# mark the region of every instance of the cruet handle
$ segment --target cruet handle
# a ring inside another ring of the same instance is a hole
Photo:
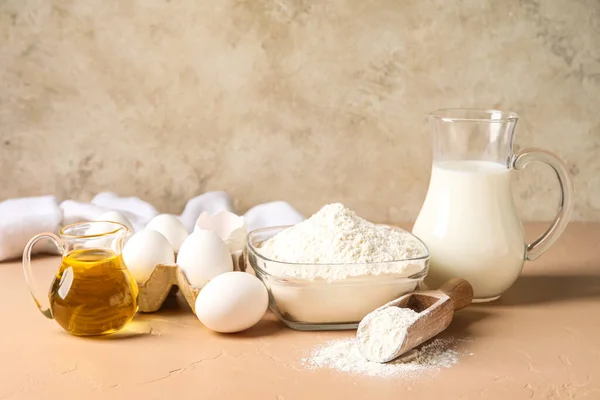
[[[44,296],[37,296],[41,293],[33,275],[31,263],[31,253],[34,246],[37,242],[43,239],[47,239],[53,242],[62,254],[62,241],[58,236],[52,233],[42,233],[31,238],[25,247],[23,254],[23,268],[25,279],[31,294],[38,308],[44,316],[51,319],[53,318],[48,297],[48,290],[46,290]]]
[[[560,236],[568,224],[573,208],[574,186],[572,179],[565,164],[556,156],[552,153],[546,150],[531,148],[533,149],[525,149],[513,155],[509,166],[516,170],[520,170],[524,168],[532,161],[538,161],[547,164],[553,169],[557,176],[561,191],[561,195],[558,212],[549,228],[539,237],[534,241],[527,245],[526,259],[532,261],[536,259],[544,253]]]

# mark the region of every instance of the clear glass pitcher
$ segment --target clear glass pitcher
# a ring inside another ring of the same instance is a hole
[[[431,253],[431,264],[429,274],[425,281],[428,287],[437,288],[448,279],[454,277],[464,278],[472,284],[476,301],[494,301],[517,280],[525,260],[535,260],[549,248],[563,232],[571,215],[573,204],[573,183],[566,167],[557,157],[548,151],[537,149],[526,149],[514,154],[512,147],[514,132],[519,116],[515,113],[490,110],[462,109],[449,109],[433,112],[428,116],[433,133],[433,167],[427,195],[412,231],[427,244]],[[526,245],[522,226],[513,203],[509,176],[513,170],[521,170],[531,161],[538,161],[548,164],[556,173],[560,187],[561,198],[557,215],[546,232],[532,243]]]
[[[72,224],[61,229],[58,236],[52,233],[44,233],[34,236],[25,247],[23,255],[23,266],[25,278],[31,293],[39,309],[46,317],[55,319],[67,332],[79,336],[106,335],[116,332],[126,325],[136,314],[138,307],[137,302],[138,286],[123,262],[121,253],[123,242],[129,231],[123,224],[102,221]],[[62,262],[55,276],[49,292],[39,289],[33,276],[31,261],[31,251],[34,245],[42,239],[51,240],[58,248],[62,256]]]

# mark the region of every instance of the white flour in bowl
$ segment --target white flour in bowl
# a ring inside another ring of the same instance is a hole
[[[303,279],[323,279],[329,281],[344,279],[350,277],[370,276],[388,274],[400,274],[406,277],[422,270],[422,264],[403,260],[422,257],[427,254],[427,250],[416,238],[406,231],[387,226],[374,224],[359,217],[353,212],[338,202],[327,205],[308,219],[279,233],[263,243],[259,250],[263,256],[277,261],[310,265],[299,265],[275,271],[278,276]],[[316,267],[309,264],[323,264]]]
[[[378,377],[421,378],[442,368],[448,368],[457,363],[459,359],[459,354],[454,348],[455,341],[451,339],[436,339],[425,345],[408,353],[402,357],[386,364],[369,361],[363,357],[359,350],[355,339],[344,339],[330,342],[321,347],[316,348],[308,357],[302,360],[303,365],[309,369],[330,369],[352,374]]]
[[[279,312],[288,321],[316,324],[356,324],[368,313],[394,299],[416,288],[419,279],[407,279],[411,276],[423,271],[427,265],[427,248],[413,235],[400,229],[371,223],[361,218],[341,204],[333,203],[327,205],[308,219],[294,226],[281,231],[263,243],[257,250],[262,256],[275,261],[263,261],[261,265],[270,275],[268,279],[273,301]]]

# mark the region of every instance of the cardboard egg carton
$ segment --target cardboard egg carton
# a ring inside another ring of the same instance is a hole
[[[195,302],[201,288],[196,288],[190,283],[183,270],[176,264],[166,265],[158,263],[146,281],[138,285],[139,290],[138,299],[139,312],[149,313],[159,311],[169,294],[177,292],[176,288],[184,297],[193,312],[195,312]],[[234,271],[245,271],[244,253],[242,251],[232,254]]]

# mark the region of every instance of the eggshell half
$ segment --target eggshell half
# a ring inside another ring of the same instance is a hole
[[[214,331],[224,333],[231,333],[245,330],[253,326],[261,320],[268,307],[268,292],[262,282],[257,278],[249,274],[235,271],[222,274],[211,280],[200,292],[196,300],[195,307],[196,314],[200,321],[208,328]]]
[[[217,234],[228,246],[230,252],[235,252],[244,249],[247,234],[246,223],[244,217],[235,214],[227,211],[222,211],[213,215],[206,212],[204,212],[199,216],[194,229],[195,231],[200,229],[211,230],[217,233]]]

